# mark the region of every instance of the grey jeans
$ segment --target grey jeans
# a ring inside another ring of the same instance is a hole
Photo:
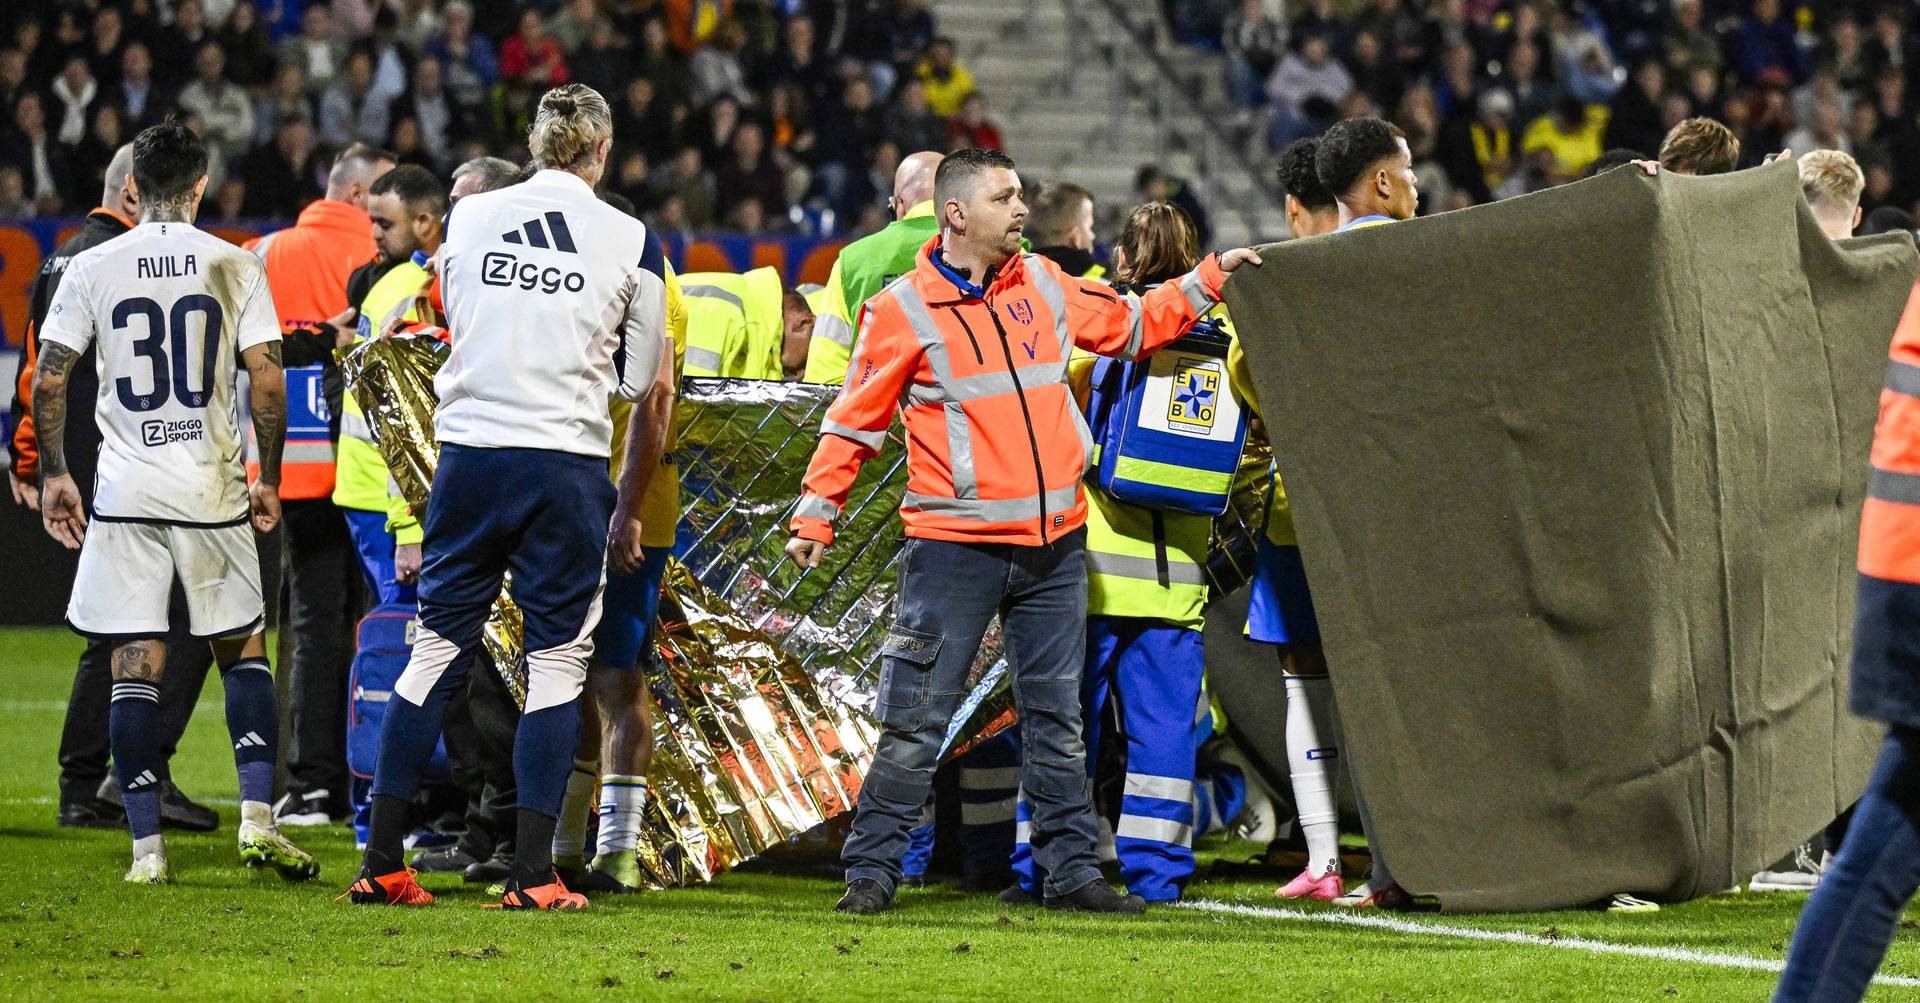
[[[965,680],[994,614],[1000,614],[1021,727],[1021,784],[1033,809],[1031,846],[1046,875],[1045,896],[1066,896],[1100,877],[1094,850],[1096,830],[1090,806],[1078,689],[1084,664],[1086,610],[1085,529],[1039,547],[909,539],[901,559],[899,609],[885,645],[877,714],[884,728],[859,795],[854,821],[841,855],[848,881],[870,877],[892,892],[901,880],[900,862],[911,828],[920,823],[945,733],[965,694]]]

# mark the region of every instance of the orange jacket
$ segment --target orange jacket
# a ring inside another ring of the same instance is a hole
[[[293,227],[270,233],[245,245],[262,259],[283,333],[329,320],[349,307],[346,287],[349,274],[377,256],[370,217],[360,209],[346,202],[319,199],[302,210]],[[327,414],[320,366],[290,368],[288,373],[289,425],[280,492],[285,499],[330,499],[334,485],[334,437],[337,433],[337,418]],[[249,457],[249,476],[257,475],[257,463]]]
[[[862,462],[878,453],[897,408],[904,414],[910,476],[900,510],[908,536],[964,542],[1040,545],[1081,527],[1086,517],[1080,485],[1091,451],[1091,436],[1066,380],[1066,363],[1074,348],[1125,358],[1147,354],[1180,337],[1203,311],[1217,301],[1224,274],[1212,255],[1184,277],[1139,298],[1120,294],[1103,284],[1067,275],[1049,260],[1034,254],[1017,255],[1001,267],[982,297],[963,291],[931,258],[940,240],[937,236],[921,247],[914,269],[868,301],[861,311],[860,332],[847,381],[828,413],[790,526],[798,537],[827,543]]]
[[[1862,511],[1857,566],[1861,574],[1893,582],[1920,583],[1920,284],[1916,284],[1897,326],[1891,348],[1887,379],[1880,396],[1880,413],[1872,447],[1869,492]]]

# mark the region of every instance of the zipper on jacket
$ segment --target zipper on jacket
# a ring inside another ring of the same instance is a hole
[[[1037,439],[1028,403],[1024,394],[1024,388],[1019,379],[1006,332],[998,317],[996,308],[990,302],[983,299],[998,335],[1008,369],[1024,419],[1036,476],[1040,514],[1040,523],[1043,543],[1050,543],[1044,469],[1038,448]]]
[[[976,337],[964,318],[964,314],[956,306],[954,313],[968,337],[976,356],[977,364],[984,366],[984,356]]]

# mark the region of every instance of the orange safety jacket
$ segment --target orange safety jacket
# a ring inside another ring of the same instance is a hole
[[[796,536],[828,544],[861,463],[879,453],[896,409],[904,414],[910,476],[900,509],[907,536],[963,542],[1041,545],[1081,527],[1087,515],[1080,485],[1092,450],[1091,436],[1065,379],[1072,348],[1124,358],[1146,355],[1178,338],[1218,299],[1225,276],[1213,255],[1181,279],[1139,297],[1118,293],[1102,283],[1072,277],[1038,254],[1020,254],[1002,264],[985,289],[964,284],[933,259],[939,236],[922,245],[913,271],[895,281],[862,307],[856,347],[844,386],[828,412],[790,525]]]
[[[1873,578],[1904,583],[1920,583],[1920,285],[1916,285],[1895,331],[1886,381],[1880,396],[1880,411],[1871,453],[1872,470],[1861,519],[1857,566],[1860,573]]]
[[[328,321],[348,308],[346,286],[349,275],[378,254],[368,214],[348,203],[323,199],[311,203],[300,213],[294,226],[260,237],[245,246],[263,259],[270,289],[283,333]],[[289,421],[280,494],[284,500],[330,499],[334,486],[334,456],[338,419],[327,405],[322,366],[291,367],[287,372]],[[248,477],[258,476],[257,461],[249,450]]]

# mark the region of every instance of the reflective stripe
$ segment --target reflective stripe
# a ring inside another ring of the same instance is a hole
[[[835,315],[828,314],[817,317],[812,332],[813,338],[824,338],[845,348],[851,349],[854,338],[853,328],[848,322]]]
[[[1114,465],[1114,478],[1199,493],[1219,493],[1231,490],[1233,472],[1212,471],[1122,455]]]
[[[1009,797],[1002,800],[983,804],[961,803],[961,820],[963,825],[974,826],[1002,823],[1015,819],[1015,798]]]
[[[1115,832],[1116,838],[1127,838],[1140,839],[1168,845],[1191,846],[1192,838],[1192,824],[1161,819],[1122,814]]]
[[[1871,471],[1868,496],[1880,500],[1904,504],[1920,505],[1920,475],[1898,473],[1877,468]]]
[[[1157,799],[1185,803],[1192,799],[1193,782],[1186,779],[1128,772],[1125,776],[1124,795]]]
[[[1068,414],[1079,438],[1083,456],[1082,477],[1098,463],[1098,451],[1085,416],[1069,392],[1064,403],[1064,408]]]
[[[820,433],[836,435],[878,451],[884,447],[887,434],[885,430],[873,431],[858,430],[823,418]]]
[[[363,414],[352,412],[345,412],[340,417],[340,431],[342,436],[354,438],[369,444],[374,444],[373,434]]]
[[[719,299],[745,312],[745,304],[741,297],[729,291],[710,285],[682,285],[681,291],[684,296]]]
[[[925,495],[909,491],[903,495],[900,508],[984,522],[1009,522],[1037,517],[1041,498],[1036,495],[1010,499],[959,499]],[[1072,508],[1078,497],[1078,483],[1048,492],[1045,497],[1047,512],[1064,512]]]
[[[1207,294],[1198,268],[1185,274],[1179,281],[1179,286],[1188,304],[1196,315],[1205,313],[1214,305],[1215,300]]]
[[[961,403],[945,404],[945,423],[949,453],[949,462],[956,499],[969,500],[978,498],[978,485],[973,453],[971,423]]]
[[[1151,582],[1157,584],[1159,580],[1158,565],[1154,559],[1105,553],[1088,549],[1087,558],[1089,572]],[[1169,584],[1203,586],[1207,584],[1204,571],[1200,566],[1177,559],[1173,550],[1169,547],[1167,569]]]
[[[1021,820],[1016,822],[1015,835],[1015,843],[1022,844],[1030,843],[1032,824],[1030,821]]]
[[[282,457],[283,464],[294,463],[332,463],[334,456],[332,443],[324,441],[290,441],[286,444]]]
[[[1890,361],[1885,383],[1886,388],[1900,394],[1913,397],[1920,397],[1920,367],[1897,361]]]
[[[803,494],[795,506],[793,513],[795,517],[819,518],[830,522],[838,518],[841,509],[828,499],[811,493]]]
[[[958,784],[962,790],[1010,790],[1018,787],[1020,768],[1016,766],[995,768],[961,768]]]
[[[1068,325],[1064,291],[1052,275],[1039,255],[1029,254],[1023,258],[1028,276],[1052,314],[1054,319],[1055,332],[1063,360],[1071,354],[1073,343]]]
[[[1009,372],[988,372],[949,380],[937,385],[910,384],[907,396],[910,404],[938,404],[977,399],[1016,392],[1016,388],[1028,390],[1064,382],[1066,366],[1064,359],[1030,364]]]
[[[1116,357],[1124,361],[1134,359],[1138,354],[1144,342],[1144,315],[1142,302],[1138,296],[1133,294],[1125,294],[1124,299],[1129,311],[1129,332],[1127,344]]]
[[[954,382],[944,339],[928,308],[910,281],[897,281],[888,290],[901,308],[916,339],[921,346],[936,386],[948,386]]]
[[[718,373],[721,361],[720,354],[716,351],[690,345],[685,350],[685,367],[697,369],[710,373]]]

